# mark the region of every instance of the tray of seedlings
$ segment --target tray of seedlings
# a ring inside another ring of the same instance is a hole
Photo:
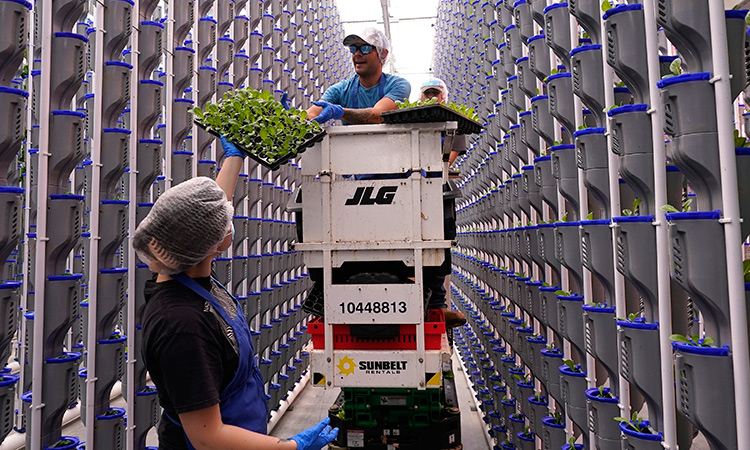
[[[306,119],[306,111],[294,109],[286,110],[282,104],[274,99],[270,92],[247,88],[226,93],[220,101],[206,105],[203,109],[194,108],[194,122],[207,132],[217,137],[223,136],[244,154],[268,169],[275,170],[316,143],[322,140],[326,133],[317,122]]]
[[[430,99],[425,101],[409,102],[408,100],[403,102],[396,102],[398,109],[384,112],[381,115],[386,123],[392,124],[407,123],[422,123],[454,121],[458,123],[457,134],[470,134],[479,133],[483,127],[479,120],[479,118],[472,108],[452,103],[445,104],[439,103],[434,99]]]

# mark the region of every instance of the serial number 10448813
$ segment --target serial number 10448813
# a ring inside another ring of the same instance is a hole
[[[391,313],[404,314],[407,312],[407,305],[405,301],[394,302],[388,302],[385,301],[381,302],[343,302],[339,304],[342,314],[370,313],[373,314],[387,314]]]

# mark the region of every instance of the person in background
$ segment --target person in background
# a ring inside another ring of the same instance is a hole
[[[264,383],[260,373],[247,322],[238,303],[221,284],[211,277],[212,260],[231,245],[234,231],[232,225],[234,211],[231,201],[244,156],[235,146],[221,138],[226,157],[216,181],[206,177],[193,178],[171,188],[161,195],[133,234],[132,243],[139,257],[157,276],[145,286],[146,302],[143,324],[144,334],[142,357],[156,387],[163,412],[158,428],[160,450],[228,450],[233,449],[318,450],[335,439],[338,429],[330,429],[328,416],[315,426],[288,439],[266,436],[268,413]]]
[[[427,267],[424,273],[426,309],[442,309],[445,317],[446,326],[450,328],[466,324],[466,319],[463,313],[448,309],[445,285],[446,276],[451,273],[451,266],[450,251],[446,251],[445,262],[439,267]],[[448,97],[448,90],[446,85],[440,78],[433,78],[423,83],[420,89],[421,94],[420,101],[434,99],[439,103],[444,103]],[[464,135],[442,136],[442,143],[444,147],[443,155],[448,155],[448,166],[452,165],[458,155],[466,152],[466,139]]]
[[[397,109],[396,101],[403,101],[409,97],[412,88],[408,81],[395,75],[383,73],[383,67],[389,56],[390,44],[384,33],[374,28],[366,28],[360,35],[352,34],[345,37],[343,44],[349,48],[356,75],[333,85],[324,93],[320,101],[314,101],[312,106],[307,110],[308,118],[323,123],[328,121],[341,119],[347,124],[373,124],[382,123],[381,112]]]

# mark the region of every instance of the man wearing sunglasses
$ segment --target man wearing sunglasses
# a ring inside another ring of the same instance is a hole
[[[350,49],[356,75],[333,85],[323,95],[321,101],[316,101],[307,111],[308,117],[321,123],[341,119],[347,124],[375,124],[382,123],[381,112],[397,109],[396,101],[402,101],[408,98],[411,91],[409,82],[398,76],[383,73],[382,68],[389,55],[390,44],[383,31],[367,27],[361,35],[350,34],[342,43]]]

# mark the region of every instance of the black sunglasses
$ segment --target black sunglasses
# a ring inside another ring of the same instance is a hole
[[[350,45],[349,48],[351,53],[354,54],[359,50],[363,55],[367,55],[373,51],[375,47],[371,45],[367,44],[359,46],[354,45]]]

